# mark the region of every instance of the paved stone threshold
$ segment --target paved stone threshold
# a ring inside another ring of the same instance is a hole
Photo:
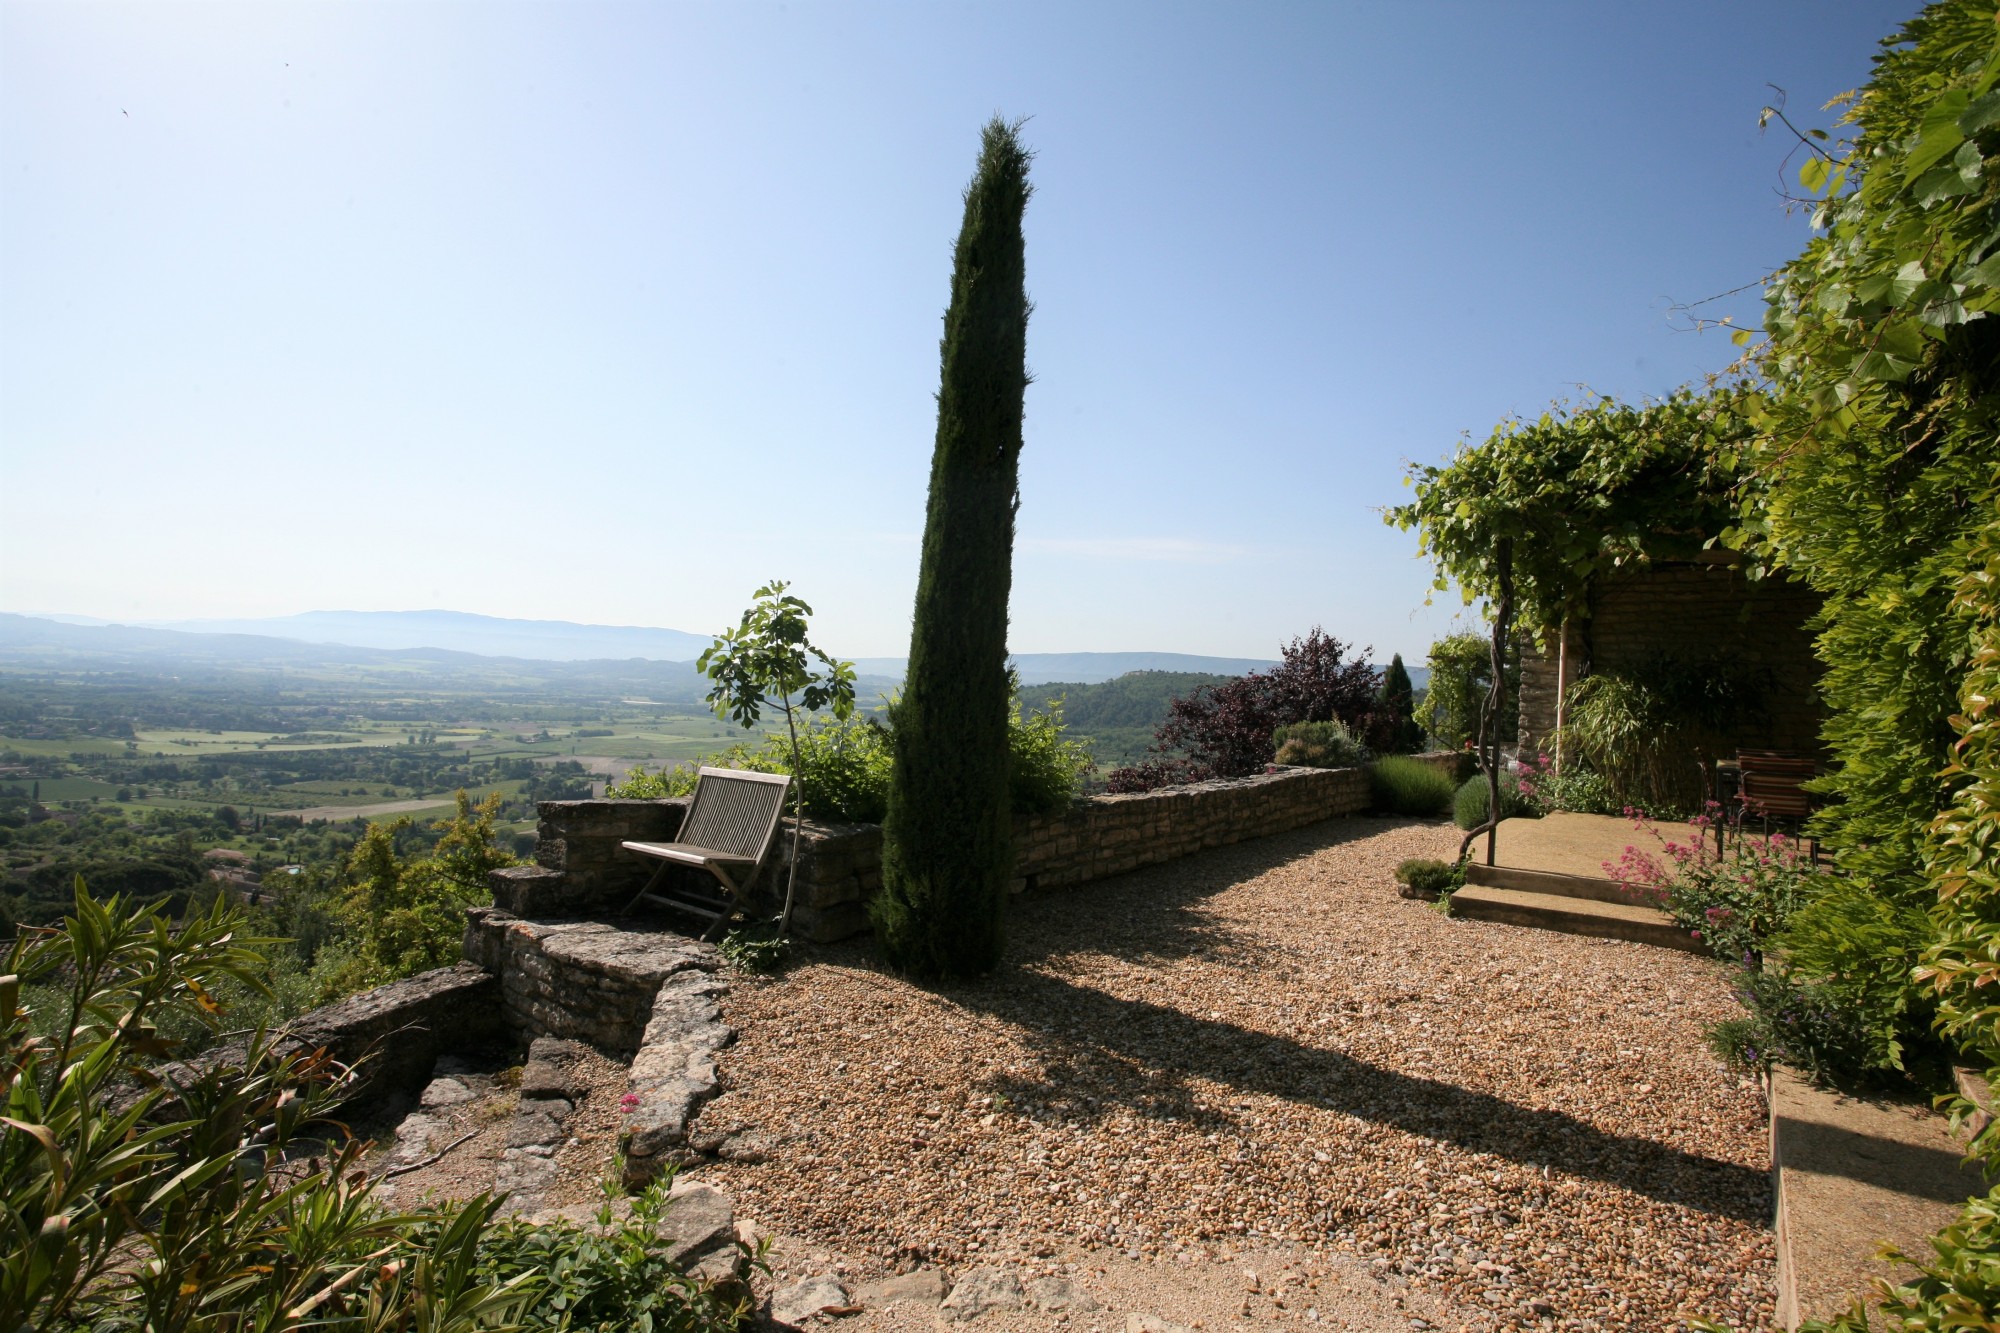
[[[1810,1318],[1829,1318],[1844,1311],[1857,1296],[1872,1299],[1876,1279],[1903,1282],[1915,1276],[1912,1268],[1878,1259],[1877,1250],[1888,1243],[1915,1257],[1930,1255],[1929,1237],[1956,1219],[1967,1198],[1986,1193],[1987,1185],[1977,1170],[1962,1165],[1963,1145],[1951,1132],[1948,1121],[1925,1106],[1876,1098],[1857,1098],[1814,1087],[1788,1070],[1773,1073],[1769,1090],[1773,1169],[1777,1184],[1778,1321],[1788,1331]]]

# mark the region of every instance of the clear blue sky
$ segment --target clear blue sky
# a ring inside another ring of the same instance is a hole
[[[0,609],[144,619],[427,607],[709,632],[731,622],[761,580],[786,576],[818,610],[816,638],[846,655],[901,653],[908,637],[951,243],[982,120],[1027,115],[1037,191],[1028,215],[1031,369],[1012,621],[1015,651],[1164,650],[1264,657],[1310,626],[1416,660],[1458,612],[1455,595],[1423,610],[1428,570],[1375,510],[1402,498],[1401,469],[1583,386],[1626,397],[1659,394],[1730,361],[1727,337],[1674,331],[1667,308],[1755,281],[1807,239],[1777,193],[1789,141],[1756,125],[1776,83],[1803,124],[1829,123],[1819,104],[1864,80],[1877,41],[1916,9],[1911,3],[1438,4],[1228,3],[56,5],[0,6]],[[1756,320],[1754,291],[1710,309]]]

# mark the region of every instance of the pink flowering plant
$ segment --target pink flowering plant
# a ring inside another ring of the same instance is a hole
[[[1627,808],[1636,832],[1651,840],[1651,847],[1628,843],[1617,862],[1604,862],[1605,871],[1615,880],[1645,893],[1717,956],[1758,968],[1771,940],[1821,890],[1825,882],[1797,839],[1778,835],[1743,835],[1730,840],[1727,851],[1718,851],[1710,834],[1720,820],[1721,808],[1712,802],[1688,822],[1697,834],[1690,843],[1664,837],[1643,813]]]

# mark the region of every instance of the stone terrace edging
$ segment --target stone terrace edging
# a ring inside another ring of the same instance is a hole
[[[423,1086],[438,1055],[499,1038],[504,1034],[498,980],[477,966],[463,962],[380,986],[300,1016],[289,1025],[289,1040],[304,1048],[323,1047],[334,1060],[358,1068],[349,1101],[358,1105],[395,1090]]]
[[[498,908],[470,908],[463,947],[465,959],[499,978],[499,1001],[508,1027],[527,1036],[582,1039],[608,1054],[628,1059],[643,1047],[655,998],[669,978],[684,971],[716,972],[722,961],[714,948],[669,931],[625,930],[599,921],[527,921]]]
[[[1367,768],[1321,769],[1283,767],[1264,774],[1164,788],[1151,793],[1087,797],[1064,810],[1019,820],[1015,828],[1017,892],[1073,886],[1233,843],[1270,835],[1368,808],[1371,788]],[[684,815],[684,801],[606,801],[541,802],[537,866],[494,873],[496,903],[521,915],[582,915],[624,905],[653,869],[619,847],[623,839],[670,839]],[[881,829],[874,825],[808,822],[801,837],[795,931],[806,939],[825,944],[868,931],[866,905],[881,883]],[[783,829],[759,883],[767,899],[781,893],[790,861],[791,835]],[[1455,777],[1462,758],[1452,751],[1414,757]]]
[[[669,932],[625,929],[597,921],[527,921],[498,908],[470,908],[463,951],[470,962],[498,976],[501,1013],[510,1028],[534,1038],[533,1050],[553,1050],[565,1039],[583,1039],[604,1052],[630,1059],[627,1102],[619,1133],[626,1186],[635,1190],[688,1159],[687,1130],[699,1110],[720,1088],[715,1054],[734,1040],[735,1031],[722,1021],[719,999],[728,988],[715,947]],[[520,1185],[535,1178],[537,1145],[523,1144],[515,1155]]]
[[[1366,811],[1371,799],[1367,768],[1323,769],[1280,767],[1270,773],[1163,788],[1149,793],[1088,797],[1063,810],[1015,822],[1015,892],[1064,888],[1125,873],[1208,849],[1279,833],[1326,819]],[[822,944],[867,932],[866,904],[881,884],[881,829],[872,825],[830,825],[807,821],[801,841],[795,928],[803,937]],[[1413,756],[1455,778],[1461,759],[1454,751]],[[778,850],[770,884],[781,884],[790,853],[788,839]]]

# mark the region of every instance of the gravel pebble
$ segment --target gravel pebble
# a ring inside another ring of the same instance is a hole
[[[1718,966],[1674,951],[1448,918],[1396,894],[1391,871],[1406,856],[1450,856],[1460,835],[1440,823],[1346,818],[1018,903],[1005,967],[979,983],[925,988],[883,972],[864,946],[832,946],[776,980],[739,979],[724,1005],[741,1038],[723,1057],[724,1091],[699,1123],[762,1131],[769,1154],[700,1168],[763,1224],[851,1256],[866,1276],[918,1266],[1091,1265],[1098,1288],[1179,1264],[1214,1281],[1233,1257],[1261,1250],[1288,1275],[1237,1282],[1230,1315],[1322,1322],[1315,1274],[1410,1328],[1443,1319],[1463,1328],[1670,1328],[1695,1315],[1751,1326],[1769,1323],[1774,1293],[1769,1165],[1761,1096],[1708,1055],[1700,1031],[1734,1007]],[[1108,1306],[1169,1319],[1167,1301]]]

